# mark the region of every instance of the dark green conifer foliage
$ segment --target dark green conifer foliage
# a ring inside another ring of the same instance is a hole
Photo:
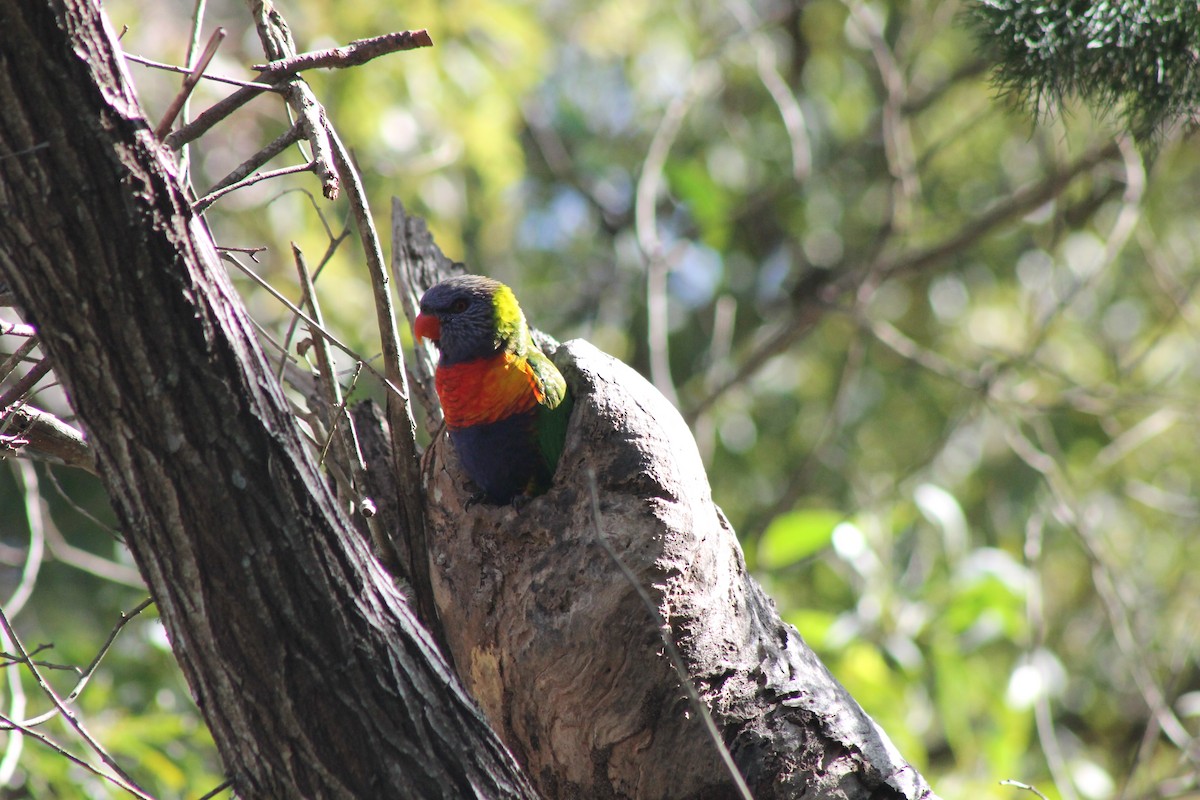
[[[1057,105],[1070,96],[1078,97],[1100,113],[1117,112],[1134,135],[1145,139],[1178,120],[1193,122],[1200,107],[1200,4],[1175,0],[978,0],[971,10],[972,21],[985,48],[996,63],[996,82],[1005,90],[1023,99],[1029,107],[1040,111],[1045,100]]]

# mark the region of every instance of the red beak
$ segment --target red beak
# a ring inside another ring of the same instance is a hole
[[[440,323],[437,317],[429,314],[419,313],[414,324],[414,335],[418,338],[424,338],[436,343],[440,338]]]

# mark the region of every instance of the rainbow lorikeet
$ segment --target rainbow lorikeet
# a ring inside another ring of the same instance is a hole
[[[433,341],[441,352],[434,379],[451,440],[467,475],[481,488],[488,502],[504,505],[521,496],[539,495],[549,489],[564,443],[572,402],[562,375],[547,356],[537,347],[513,292],[506,285],[486,277],[469,275],[450,278],[431,288],[422,296],[413,334]]]

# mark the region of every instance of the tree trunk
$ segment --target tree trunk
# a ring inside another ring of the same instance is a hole
[[[554,357],[575,395],[575,410],[553,489],[519,509],[474,505],[447,439],[438,440],[428,478],[434,590],[457,668],[495,727],[546,796],[600,798],[721,798],[737,796],[712,740],[693,717],[650,613],[599,540],[602,535],[652,598],[724,740],[757,800],[776,798],[934,798],[922,776],[897,753],[885,735],[828,672],[748,573],[735,534],[715,504],[692,436],[673,406],[633,370],[581,341],[562,346]]]
[[[179,661],[239,796],[248,798],[531,797],[529,785],[336,505],[319,476],[202,222],[194,216],[181,189],[173,157],[154,138],[134,95],[115,42],[96,5],[80,0],[0,0],[0,271],[33,321],[82,422],[130,549],[156,600]]]

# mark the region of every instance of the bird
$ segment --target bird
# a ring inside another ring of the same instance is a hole
[[[475,498],[496,505],[519,505],[549,489],[563,450],[573,400],[562,374],[536,344],[512,289],[500,282],[480,275],[462,275],[445,280],[428,289],[422,296],[413,328],[415,338],[431,340],[440,351],[434,381],[451,441],[467,476],[482,490]]]

